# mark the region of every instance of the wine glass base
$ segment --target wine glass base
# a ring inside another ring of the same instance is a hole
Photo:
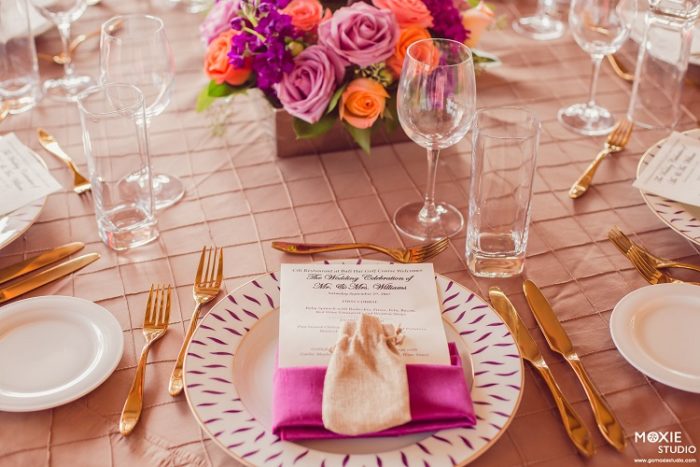
[[[401,233],[409,237],[420,240],[436,240],[452,236],[460,232],[464,224],[464,219],[458,209],[451,205],[446,203],[439,203],[435,205],[439,215],[434,220],[428,219],[424,219],[421,215],[421,211],[423,207],[423,203],[416,202],[407,204],[400,207],[394,214],[393,223]]]
[[[92,77],[85,75],[81,75],[77,76],[72,76],[69,78],[51,79],[44,81],[43,88],[45,95],[55,100],[63,102],[75,102],[80,93],[95,83]]]
[[[563,36],[565,29],[563,22],[546,15],[535,15],[537,16],[525,17],[517,19],[512,23],[513,30],[522,35],[537,40],[544,41],[557,39]]]
[[[162,174],[153,174],[153,193],[156,209],[159,210],[169,207],[181,200],[185,193],[183,182],[178,177]]]
[[[587,104],[575,104],[568,107],[560,109],[558,113],[558,119],[560,123],[570,130],[580,134],[591,136],[595,136],[608,134],[613,128],[615,124],[615,120],[608,110],[597,105],[591,106]]]

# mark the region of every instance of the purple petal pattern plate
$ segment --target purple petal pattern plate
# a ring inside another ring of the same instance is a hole
[[[204,431],[234,458],[247,465],[330,466],[370,466],[419,465],[432,466],[464,464],[475,459],[495,443],[512,421],[521,399],[523,382],[522,360],[508,328],[493,309],[473,292],[446,277],[437,275],[436,282],[448,339],[456,342],[464,360],[470,360],[473,380],[470,384],[477,418],[477,426],[392,438],[386,438],[292,442],[282,441],[270,432],[271,421],[272,377],[277,346],[280,286],[278,273],[270,273],[262,276],[238,288],[213,307],[197,328],[185,359],[185,392],[190,408]]]

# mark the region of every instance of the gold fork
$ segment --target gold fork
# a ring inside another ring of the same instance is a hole
[[[37,128],[37,135],[40,143],[44,149],[65,163],[73,173],[74,177],[74,183],[73,191],[79,195],[91,190],[91,186],[90,181],[79,172],[75,164],[68,154],[65,153],[54,137],[42,128]]]
[[[572,186],[568,193],[570,198],[575,199],[580,197],[588,190],[596,171],[604,158],[610,154],[622,151],[628,142],[633,128],[633,123],[626,118],[619,121],[608,136],[605,144],[605,148],[598,153],[595,158],[580,177]]]
[[[640,253],[638,249],[632,248],[628,253],[628,257],[632,263],[646,280],[653,285],[664,283],[688,283],[696,285],[700,285],[700,283],[683,281],[672,277],[656,268],[648,257]]]
[[[201,306],[207,303],[216,297],[219,293],[223,277],[223,248],[203,247],[193,287],[193,295],[196,305],[185,337],[169,380],[169,392],[171,396],[176,396],[183,390],[183,365],[188,345],[196,328],[198,322]]]
[[[387,248],[375,244],[367,243],[329,244],[313,244],[295,243],[276,241],[272,243],[272,247],[278,250],[288,253],[302,255],[353,249],[367,249],[379,252],[389,256],[401,263],[415,263],[422,262],[437,255],[446,249],[449,243],[447,237],[438,241],[431,243],[404,249],[400,248]]]
[[[124,436],[130,434],[138,422],[140,417],[143,405],[143,389],[145,377],[145,370],[150,346],[166,333],[169,322],[171,303],[171,285],[158,286],[152,285],[148,297],[144,319],[143,332],[146,341],[141,353],[137,367],[136,374],[122,411],[119,427],[120,431]]]
[[[618,77],[626,81],[630,82],[634,82],[634,75],[627,72],[624,67],[615,56],[614,54],[608,54],[606,57],[614,72]]]
[[[608,233],[608,237],[621,252],[626,255],[633,249],[637,250],[640,255],[647,256],[652,264],[658,269],[673,268],[681,268],[700,272],[700,266],[688,263],[680,262],[656,256],[651,253],[651,252],[641,245],[633,241],[617,227],[612,227]]]

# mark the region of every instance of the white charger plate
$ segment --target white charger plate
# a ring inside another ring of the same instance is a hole
[[[112,374],[121,358],[123,350],[123,335],[121,327],[115,317],[103,307],[83,299],[65,296],[46,296],[31,298],[5,305],[0,310],[0,411],[22,412],[40,410],[58,406],[77,399],[93,390]]]
[[[642,197],[649,208],[659,219],[673,230],[697,245],[700,245],[700,206],[694,206],[667,199],[657,195],[640,190]],[[638,164],[636,176],[638,178],[665,142],[666,137],[656,143],[643,154]],[[700,129],[693,129],[682,133],[700,140]]]
[[[520,402],[523,383],[523,367],[519,352],[507,327],[496,312],[474,293],[446,277],[437,275],[436,282],[448,340],[456,342],[464,362],[471,362],[472,372],[471,391],[477,422],[474,427],[452,429],[409,436],[296,442],[282,441],[270,431],[272,416],[272,380],[278,335],[279,283],[276,272],[262,276],[235,290],[213,307],[200,323],[188,348],[184,366],[185,391],[190,408],[204,431],[235,459],[247,465],[383,466],[412,465],[451,466],[471,462],[493,445],[509,426]]]
[[[700,394],[700,340],[697,335],[700,328],[700,287],[688,284],[670,283],[649,286],[638,289],[625,296],[614,308],[610,322],[610,329],[614,343],[625,359],[641,372],[653,379],[672,387]]]

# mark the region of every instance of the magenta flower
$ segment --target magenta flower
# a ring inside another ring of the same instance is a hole
[[[202,23],[200,24],[199,29],[200,35],[203,41],[208,44],[225,31],[231,29],[230,22],[237,15],[239,8],[239,0],[218,0],[213,6]]]
[[[318,28],[319,43],[324,45],[331,49],[344,61],[364,67],[384,61],[393,55],[399,35],[399,29],[395,16],[390,10],[380,9],[363,2],[357,2],[348,7],[339,8],[331,18],[321,23]]]
[[[277,89],[277,95],[285,110],[292,115],[311,124],[316,123],[323,116],[336,89],[343,79],[345,70],[342,62],[333,51],[321,45],[313,45],[301,52],[294,60],[294,68],[290,73],[285,74]]]

